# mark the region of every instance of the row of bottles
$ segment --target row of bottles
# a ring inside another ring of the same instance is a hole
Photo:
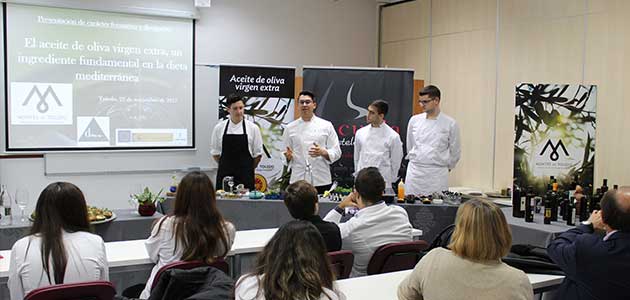
[[[599,203],[603,196],[609,189],[607,179],[603,179],[603,185],[593,193],[592,185],[582,189],[579,185],[577,176],[576,175],[566,191],[560,191],[559,184],[552,175],[546,191],[543,195],[537,195],[532,187],[523,188],[517,184],[514,185],[512,199],[513,217],[520,218],[524,218],[526,222],[534,222],[534,214],[543,210],[543,220],[544,224],[551,224],[551,222],[559,221],[560,217],[567,225],[574,226],[576,222],[583,221],[588,219],[592,211],[601,209]],[[614,185],[613,189],[617,189],[617,185]]]

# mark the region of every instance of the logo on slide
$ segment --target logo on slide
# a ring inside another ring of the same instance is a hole
[[[79,146],[109,146],[109,117],[77,117],[77,139]]]
[[[33,86],[30,92],[27,96],[25,100],[22,104],[22,106],[27,106],[29,102],[35,94],[39,97],[39,102],[37,103],[36,108],[41,114],[45,113],[49,110],[49,106],[46,100],[49,94],[58,106],[63,106],[53,89],[51,85],[48,85],[43,95],[40,91],[37,86],[38,85],[33,85]]]
[[[10,113],[12,125],[73,125],[73,97],[72,84],[46,83],[18,82],[12,82],[9,95],[11,104]]]

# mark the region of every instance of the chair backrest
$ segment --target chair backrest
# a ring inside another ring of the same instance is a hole
[[[352,252],[348,250],[343,250],[339,251],[327,252],[331,262],[331,267],[337,279],[344,279],[348,278],[351,272],[354,258],[354,256]]]
[[[26,295],[25,300],[80,300],[84,299],[97,300],[113,300],[116,293],[115,288],[111,282],[107,281],[92,281],[90,282],[84,282],[64,284],[54,285],[40,288],[33,290]]]
[[[156,274],[152,283],[152,290],[158,282],[161,276],[166,270],[173,269],[180,269],[187,270],[203,266],[209,266],[214,267],[222,271],[227,274],[229,274],[229,265],[225,260],[221,258],[216,258],[213,262],[209,264],[202,261],[197,260],[193,261],[177,261],[166,265],[160,268]]]
[[[425,240],[418,240],[417,241],[403,242],[386,244],[380,247],[375,251],[368,264],[367,273],[369,275],[392,272],[397,271],[411,269],[415,266],[422,256],[421,251],[427,248],[429,245]]]

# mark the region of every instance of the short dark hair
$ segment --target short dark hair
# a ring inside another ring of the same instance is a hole
[[[385,183],[384,179],[376,167],[368,167],[359,171],[355,179],[354,185],[356,190],[359,194],[361,198],[370,204],[373,204],[381,200],[383,193],[385,189]]]
[[[316,203],[318,202],[318,194],[316,189],[313,185],[303,180],[292,183],[285,189],[284,198],[284,202],[293,218],[303,220],[314,215]]]
[[[429,85],[422,88],[422,89],[419,93],[420,96],[428,95],[431,99],[435,99],[436,98],[441,99],[441,94],[440,89],[433,85]]]
[[[307,96],[311,98],[315,103],[316,99],[316,98],[314,93],[308,90],[303,90],[299,93],[298,97],[301,96]]]
[[[376,108],[376,109],[379,114],[387,115],[388,109],[388,102],[379,99],[372,102],[369,106],[372,106]]]
[[[245,105],[245,101],[243,97],[239,95],[235,94],[231,94],[227,96],[226,100],[226,104],[228,108],[230,108],[232,104],[237,103],[235,102],[242,101]]]
[[[615,230],[619,230],[625,232],[630,232],[630,210],[626,209],[624,210],[619,204],[619,197],[616,190],[610,190],[604,194],[600,204],[601,205],[603,222]]]

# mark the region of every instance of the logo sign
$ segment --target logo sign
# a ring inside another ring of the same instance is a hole
[[[9,94],[11,125],[73,125],[73,105],[72,84],[46,83],[18,82],[12,82]]]
[[[110,117],[101,117],[89,116],[87,117],[77,117],[77,141],[79,146],[107,146],[111,143],[109,141],[110,129]]]
[[[564,145],[562,141],[562,140],[559,139],[558,141],[559,142],[554,145],[550,138],[547,142],[543,148],[539,155],[544,155],[548,148],[552,151],[549,157],[551,161],[558,161],[559,157],[558,149],[560,148],[563,152],[565,156],[569,156],[569,154]]]

